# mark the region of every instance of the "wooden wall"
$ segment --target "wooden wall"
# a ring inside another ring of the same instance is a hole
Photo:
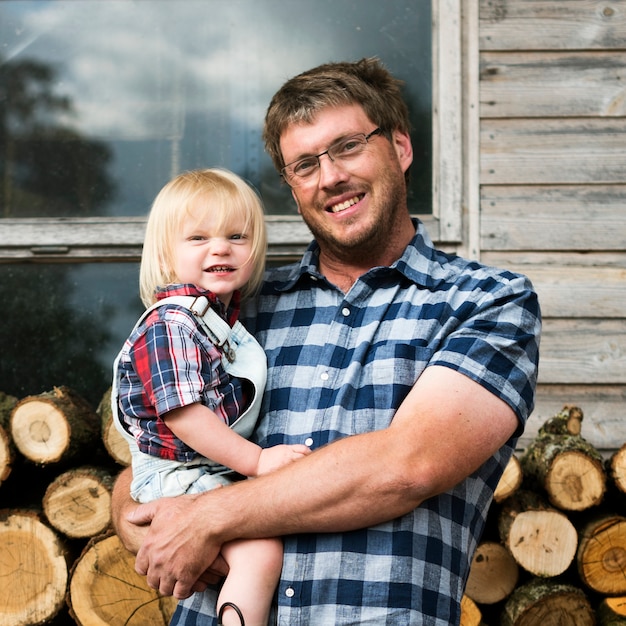
[[[544,320],[537,405],[521,446],[533,435],[537,427],[567,403],[579,405],[584,411],[583,435],[601,449],[612,450],[626,442],[626,3],[622,0],[589,1],[577,0],[480,0],[478,17],[480,182],[480,255],[483,262],[519,270],[531,277],[539,293]]]

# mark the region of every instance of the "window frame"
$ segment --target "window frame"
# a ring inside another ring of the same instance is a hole
[[[462,132],[462,19],[461,0],[432,0],[432,131],[433,213],[420,216],[435,244],[452,245],[463,243],[462,228],[463,207]],[[23,262],[94,262],[137,261],[140,257],[146,219],[141,217],[37,218],[0,218],[0,263]],[[268,215],[266,219],[269,243],[268,260],[276,262],[298,258],[311,240],[311,234],[299,216],[280,216]]]

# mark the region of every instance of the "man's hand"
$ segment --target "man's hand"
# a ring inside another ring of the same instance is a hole
[[[175,503],[177,499],[170,499],[164,500],[162,505],[155,503],[140,505],[133,501],[129,492],[132,476],[130,468],[126,468],[120,474],[114,486],[112,498],[112,516],[114,528],[126,548],[137,555],[150,529],[150,525],[154,517],[163,505],[164,512]],[[197,581],[192,585],[191,592],[204,591],[208,584],[216,584],[228,574],[228,566],[220,555],[202,572]],[[136,564],[136,570],[143,575],[148,572],[150,560],[148,554],[144,553],[141,558],[141,565]],[[169,525],[173,529],[186,527],[186,519],[184,518]],[[173,510],[171,516],[177,515]],[[157,589],[161,587],[152,585]]]
[[[179,496],[175,498],[165,498],[141,505],[129,513],[128,521],[135,525],[143,526],[149,524],[149,528],[137,554],[135,569],[139,574],[146,575],[148,585],[164,595],[172,595],[178,599],[188,598],[194,591],[205,590],[207,582],[214,582],[216,577],[212,570],[225,572],[224,564],[217,561],[222,544],[211,544],[205,533],[201,532],[202,524],[207,521],[198,514],[197,499],[208,496],[210,492],[206,494]]]

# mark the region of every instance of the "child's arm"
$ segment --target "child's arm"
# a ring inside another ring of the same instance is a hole
[[[310,453],[310,449],[304,445],[281,445],[264,449],[236,433],[229,427],[211,410],[199,402],[167,412],[163,417],[166,424],[176,436],[202,455],[227,467],[245,476],[257,476],[274,470]]]

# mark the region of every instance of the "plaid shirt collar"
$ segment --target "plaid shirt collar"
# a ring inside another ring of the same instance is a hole
[[[215,294],[207,290],[202,289],[192,284],[174,284],[163,288],[159,287],[156,291],[155,296],[157,301],[172,296],[193,296],[197,297],[202,296],[207,297],[213,309],[232,326],[236,322],[239,317],[240,312],[241,296],[238,290],[234,292],[229,305],[227,309]]]

